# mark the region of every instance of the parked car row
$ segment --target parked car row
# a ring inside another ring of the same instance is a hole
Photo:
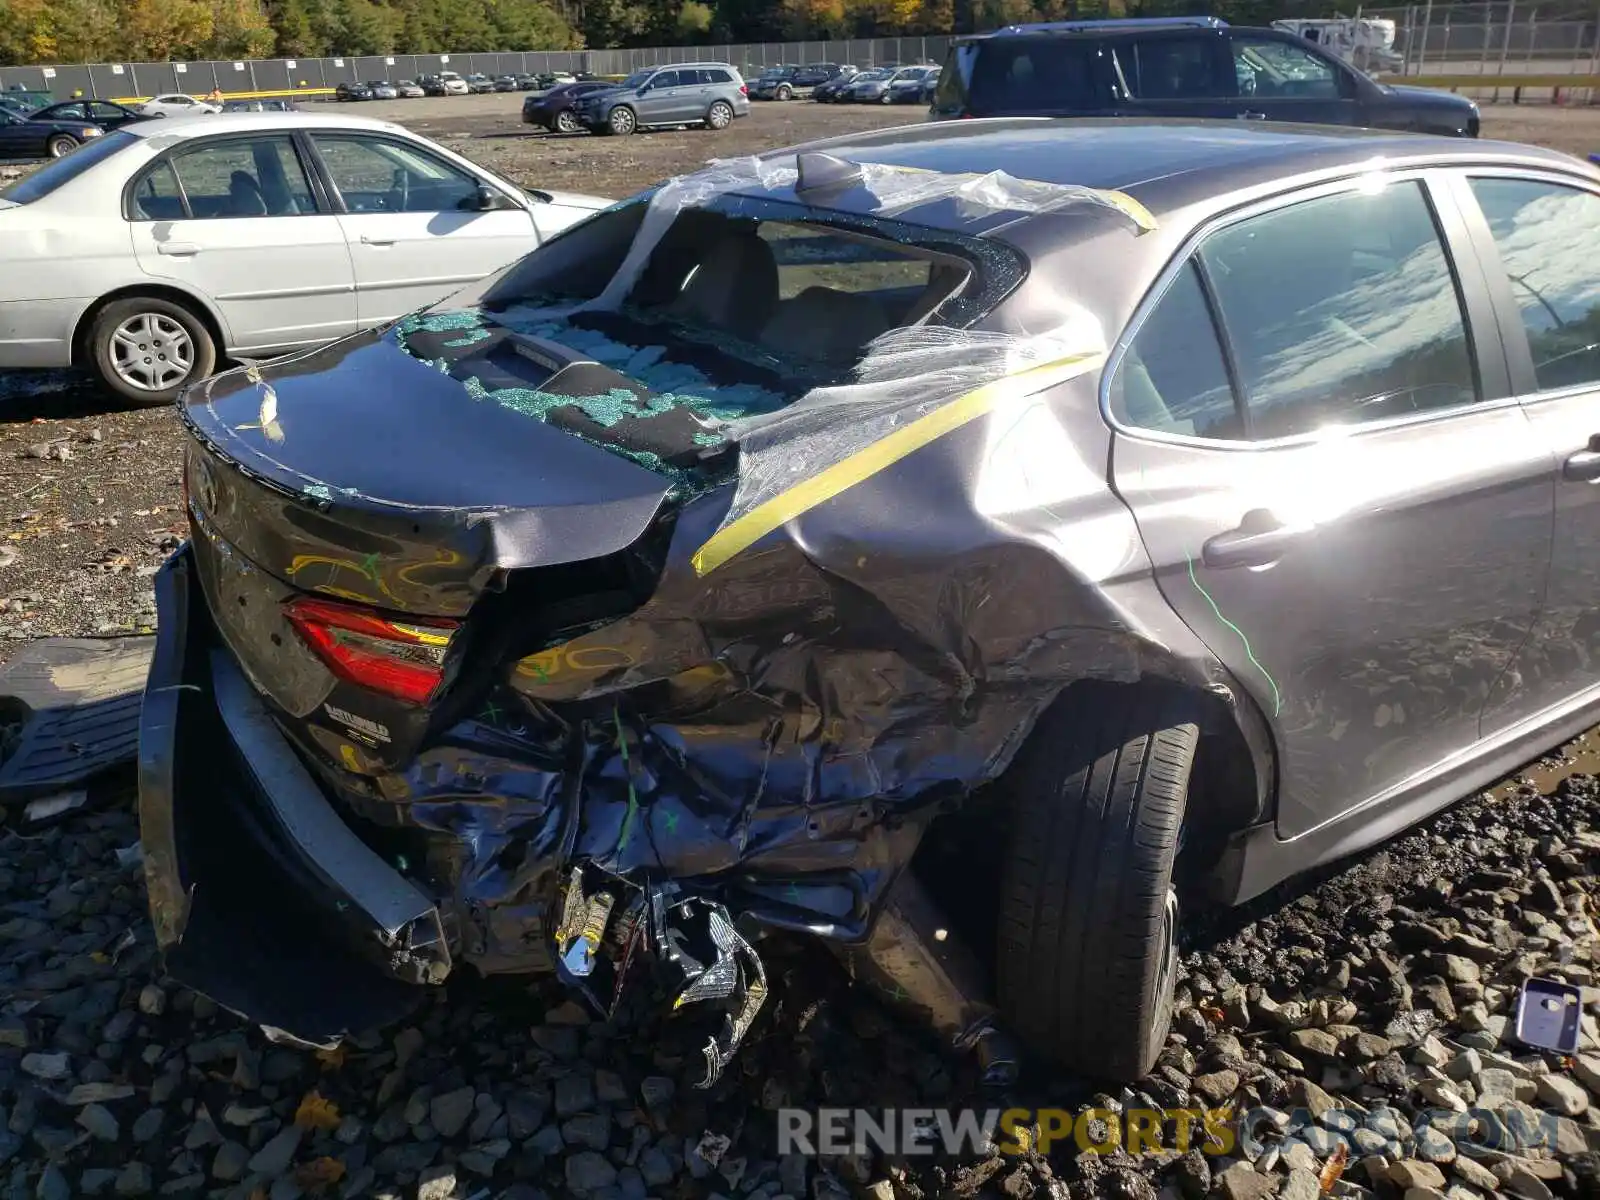
[[[564,71],[536,73],[517,72],[492,76],[482,73],[474,73],[464,76],[454,71],[443,71],[415,80],[348,82],[335,87],[335,99],[339,101],[358,101],[457,95],[544,91],[595,77],[587,73],[577,75]]]
[[[648,128],[696,126],[719,131],[750,112],[750,90],[738,70],[726,63],[702,62],[653,67],[638,71],[617,83],[595,80],[575,81],[524,101],[522,116],[524,123],[538,125],[554,132],[575,133],[585,129],[592,133],[626,135]]]
[[[789,64],[763,68],[755,78],[749,93],[752,99],[779,101],[808,98],[824,103],[930,103],[937,84],[941,68],[931,63],[904,65],[891,63],[868,68],[860,68],[850,64],[819,63],[806,65]]]

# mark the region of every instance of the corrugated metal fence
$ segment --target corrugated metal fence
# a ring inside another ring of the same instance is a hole
[[[586,71],[601,75],[619,75],[660,63],[696,61],[728,62],[750,76],[768,64],[846,62],[864,66],[943,61],[950,37],[911,37],[882,39],[559,52],[466,53],[172,63],[143,63],[0,67],[0,90],[17,86],[51,91],[58,99],[80,93],[93,98],[145,97],[171,91],[203,96],[215,89],[228,94],[296,92],[328,89],[344,82],[411,79],[443,70],[494,75],[517,72]]]

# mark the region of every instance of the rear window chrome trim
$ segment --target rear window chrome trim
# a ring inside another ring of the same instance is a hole
[[[1207,438],[1130,426],[1114,417],[1111,401],[1111,384],[1134,338],[1205,239],[1222,228],[1299,203],[1358,190],[1364,180],[1381,175],[1386,186],[1406,182],[1420,182],[1437,224],[1441,177],[1464,168],[1451,164],[1431,164],[1391,168],[1379,161],[1368,169],[1354,170],[1335,179],[1278,193],[1211,216],[1188,234],[1145,293],[1109,353],[1096,388],[1101,418],[1115,435],[1146,442],[1231,452],[1285,449],[1322,443],[1332,436],[1351,438],[1518,406],[1514,395],[1344,426],[1330,426],[1300,434],[1255,440]],[[1458,289],[1461,265],[1455,262],[1443,230],[1439,238]],[[1473,331],[1463,304],[1463,320],[1470,346]]]

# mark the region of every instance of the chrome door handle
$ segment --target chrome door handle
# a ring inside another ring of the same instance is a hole
[[[1593,482],[1600,479],[1600,435],[1592,435],[1586,449],[1569,455],[1563,462],[1562,475],[1564,480],[1575,482]]]
[[[1206,541],[1202,548],[1202,561],[1206,566],[1219,569],[1264,566],[1276,563],[1304,534],[1305,530],[1282,525],[1270,512],[1256,508],[1245,514],[1237,528],[1214,536]]]
[[[164,255],[175,256],[191,256],[200,252],[200,245],[191,242],[163,241],[157,243],[157,252]]]
[[[1265,113],[1253,111],[1245,111],[1238,114],[1238,119],[1245,120],[1266,120],[1267,116]]]
[[[378,238],[366,234],[362,234],[360,240],[362,244],[380,247],[392,247],[395,243],[395,238]]]

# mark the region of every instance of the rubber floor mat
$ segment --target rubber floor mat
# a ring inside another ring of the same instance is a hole
[[[154,636],[105,639],[48,638],[27,645],[0,669],[0,707],[10,709],[5,718],[25,720],[13,753],[0,766],[0,803],[19,802],[78,784],[99,773],[136,757],[140,708],[155,640]]]

